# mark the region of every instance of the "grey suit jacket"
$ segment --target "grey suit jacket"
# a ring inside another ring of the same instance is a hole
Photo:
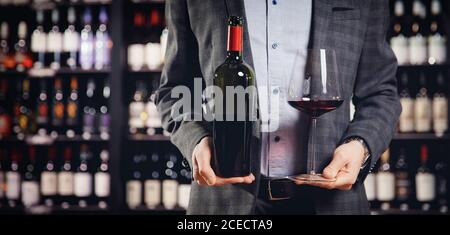
[[[395,73],[397,68],[395,56],[386,41],[386,33],[389,22],[388,0],[314,0],[312,27],[310,42],[310,48],[333,48],[336,52],[345,103],[336,110],[324,115],[318,119],[317,139],[317,165],[323,169],[330,162],[334,149],[347,138],[357,136],[364,139],[372,155],[370,167],[374,165],[391,140],[401,109],[397,93]],[[175,121],[171,118],[171,108],[177,100],[170,96],[172,88],[179,85],[183,85],[193,88],[193,77],[202,77],[205,85],[212,85],[214,69],[223,62],[226,56],[227,20],[225,1],[231,15],[245,16],[243,0],[166,0],[166,14],[169,33],[165,63],[157,96],[157,103],[162,116],[164,128],[172,133],[171,140],[179,149],[190,164],[193,150],[196,144],[204,137],[211,134],[210,126],[207,122]],[[191,197],[187,214],[252,214],[255,206],[255,196],[258,192],[260,172],[260,132],[257,123],[252,140],[252,171],[256,178],[252,185],[230,185],[219,187],[208,187],[192,184]],[[367,170],[349,191],[314,189],[313,194],[316,212],[320,214],[368,214],[369,210],[364,188],[362,183]],[[247,32],[244,36],[244,60],[252,66],[251,49]],[[353,121],[349,121],[349,103],[352,98],[355,105],[356,111]]]

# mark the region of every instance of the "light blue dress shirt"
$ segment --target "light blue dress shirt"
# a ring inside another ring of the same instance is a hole
[[[261,173],[268,177],[293,175],[306,172],[307,151],[309,132],[309,117],[290,106],[287,101],[286,92],[291,75],[300,76],[304,75],[304,67],[309,40],[312,14],[312,0],[244,0],[245,8],[254,68],[259,95],[259,101],[263,125],[261,157]],[[294,60],[296,65],[304,66],[294,66]]]

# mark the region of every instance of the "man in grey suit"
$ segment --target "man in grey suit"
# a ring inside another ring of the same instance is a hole
[[[169,33],[165,64],[157,94],[157,102],[165,129],[171,133],[171,140],[179,149],[192,168],[194,179],[192,186],[188,214],[368,214],[369,210],[363,183],[364,178],[387,147],[393,135],[401,108],[398,100],[395,74],[397,67],[395,56],[386,41],[386,33],[389,21],[388,0],[166,0],[166,14]],[[263,83],[270,91],[267,97],[259,98],[260,105],[269,105],[275,97],[280,100],[280,111],[284,113],[280,120],[279,127],[275,132],[263,133],[259,124],[255,125],[251,143],[252,174],[245,177],[225,178],[217,177],[211,167],[213,155],[211,140],[211,126],[205,121],[178,120],[172,117],[172,108],[179,99],[170,97],[174,87],[183,86],[193,89],[194,77],[202,77],[205,86],[212,86],[214,69],[226,58],[227,15],[244,16],[244,60],[255,69],[257,86]],[[284,105],[283,95],[285,90],[276,88],[285,85],[285,72],[291,63],[292,50],[304,51],[308,48],[335,49],[345,104],[333,111],[318,118],[316,148],[317,167],[322,170],[325,177],[337,179],[333,182],[297,185],[290,181],[277,180],[277,176],[300,173],[308,160],[309,132],[307,118]],[[350,120],[349,110],[351,99],[355,106],[354,118]]]

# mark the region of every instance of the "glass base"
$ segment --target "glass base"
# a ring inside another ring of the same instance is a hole
[[[299,174],[301,175],[289,176],[289,180],[290,179],[297,182],[333,182],[336,180],[335,178],[331,179],[323,177],[321,174]]]

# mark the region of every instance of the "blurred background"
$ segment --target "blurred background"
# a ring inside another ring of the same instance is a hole
[[[158,85],[163,64],[168,31],[165,27],[164,1],[146,0],[0,0],[0,214],[107,214],[111,213],[134,214],[184,214],[189,198],[191,175],[178,150],[170,143],[168,134],[162,130],[153,94]],[[387,39],[399,60],[397,76],[403,110],[398,129],[389,149],[365,181],[366,192],[371,204],[372,214],[447,214],[450,142],[448,130],[448,99],[450,68],[447,57],[450,7],[446,0],[390,0],[391,20]]]

